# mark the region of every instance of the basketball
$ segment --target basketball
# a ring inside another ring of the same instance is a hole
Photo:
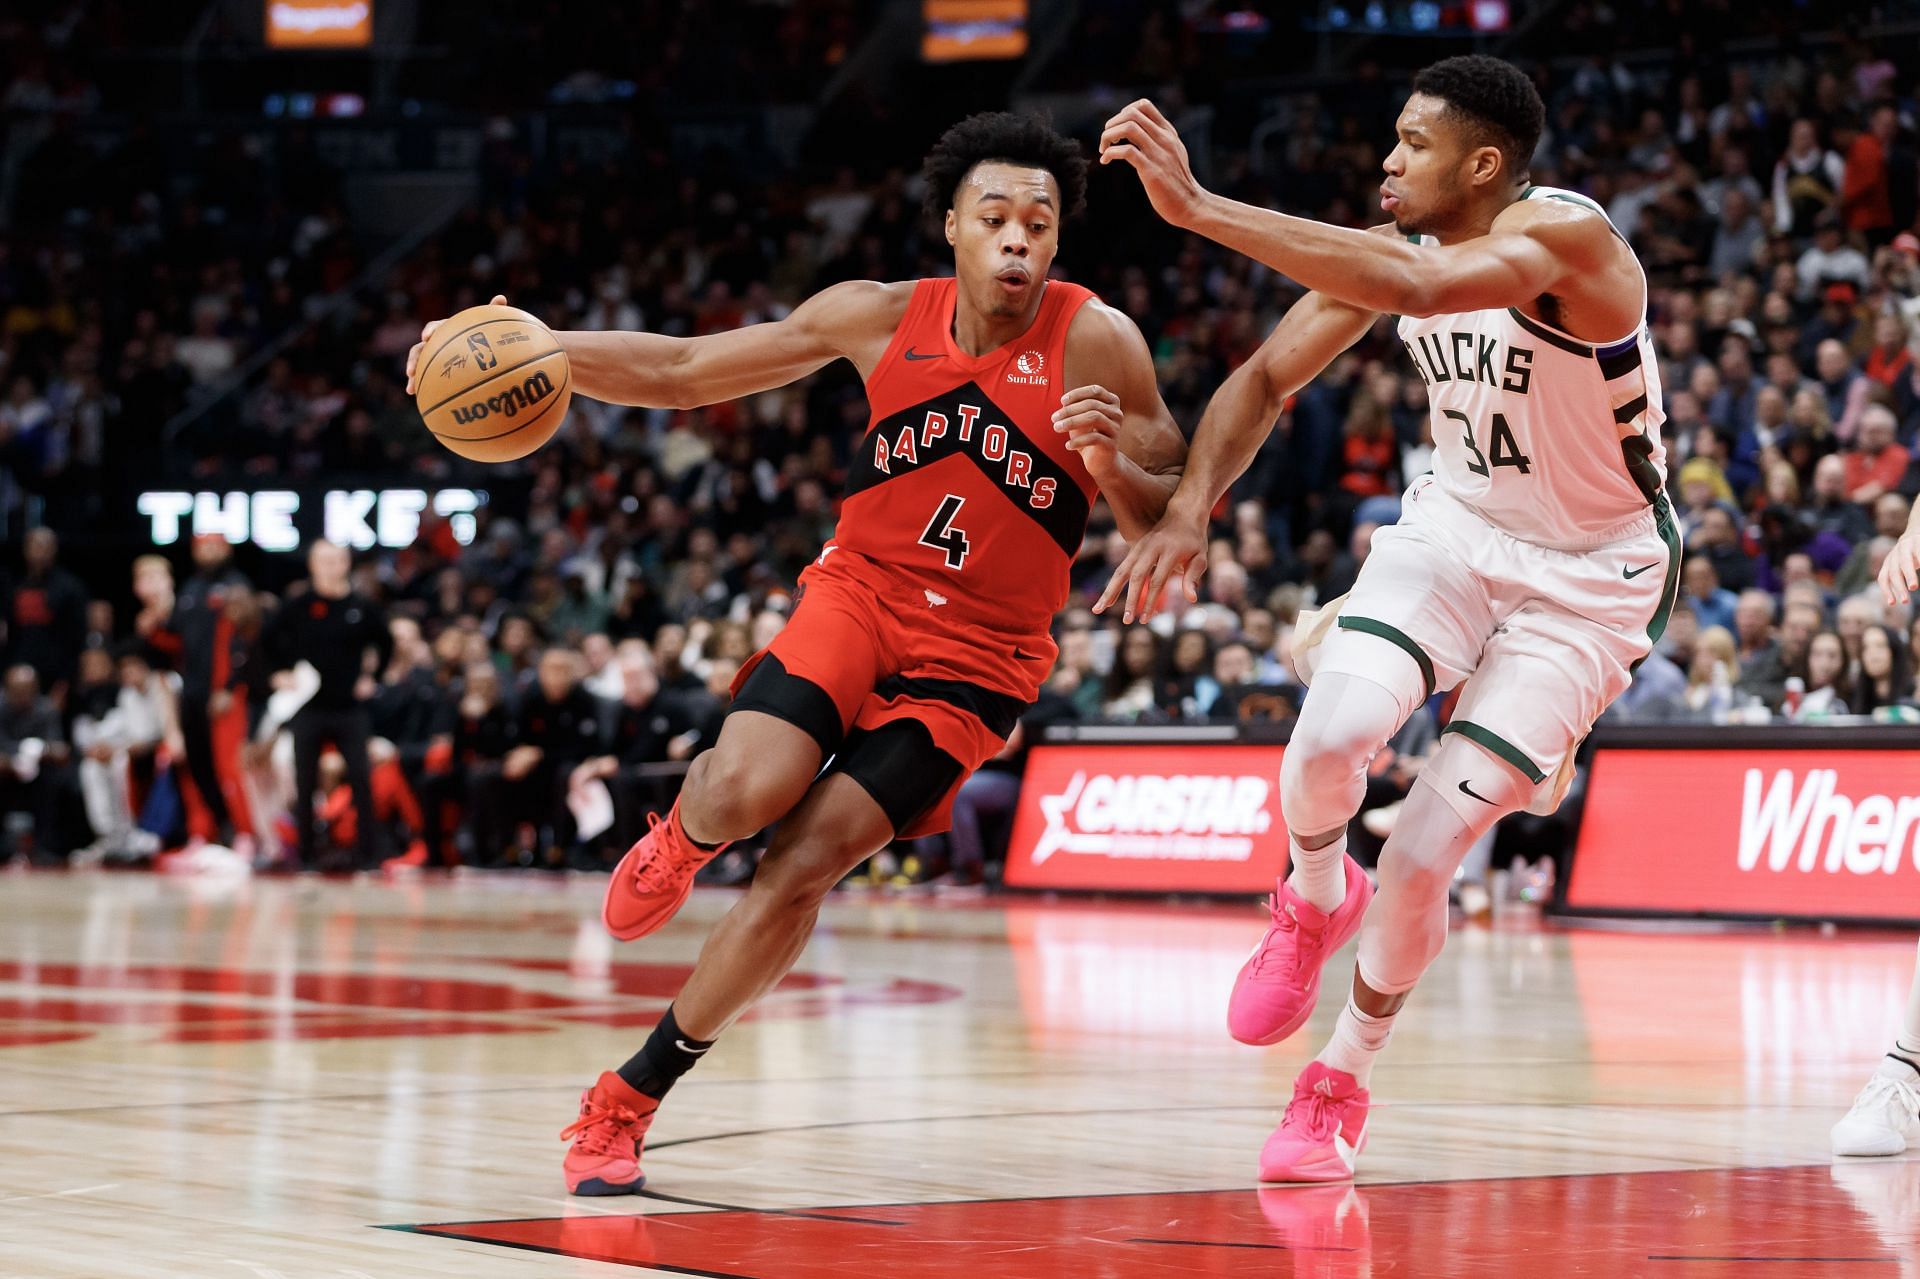
[[[549,440],[564,418],[572,394],[569,358],[551,331],[531,314],[505,305],[481,305],[457,313],[436,329],[418,366],[416,401],[426,426],[444,446],[466,458],[489,463],[508,462],[528,455]]]

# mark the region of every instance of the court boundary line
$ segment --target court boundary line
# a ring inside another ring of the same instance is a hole
[[[804,1210],[830,1220],[861,1224],[860,1219],[832,1214],[870,1209],[939,1207],[959,1205],[1040,1203],[1065,1200],[1234,1194],[1269,1188],[1281,1183],[1254,1183],[1222,1187],[1203,1187],[1174,1190],[1137,1190],[975,1198],[918,1200],[844,1205],[816,1205]],[[1362,1191],[1374,1188],[1465,1185],[1505,1182],[1658,1176],[1695,1173],[1800,1171],[1831,1168],[1830,1162],[1750,1165],[1717,1165],[1610,1172],[1594,1171],[1472,1177],[1421,1180],[1415,1179],[1341,1183]],[[482,1219],[390,1225],[374,1224],[369,1228],[417,1231],[438,1234],[443,1227],[527,1224],[566,1219],[548,1216]],[[720,1210],[760,1215],[793,1215],[796,1210],[731,1206]],[[669,1218],[704,1214],[639,1212],[624,1216]],[[643,1189],[635,1197],[654,1197]]]

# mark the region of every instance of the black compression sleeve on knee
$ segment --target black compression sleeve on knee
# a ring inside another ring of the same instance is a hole
[[[692,1039],[680,1028],[670,1005],[652,1032],[642,1049],[616,1072],[626,1083],[640,1093],[657,1099],[663,1098],[677,1080],[696,1064],[715,1042]]]

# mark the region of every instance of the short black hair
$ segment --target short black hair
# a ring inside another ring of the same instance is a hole
[[[1084,210],[1087,181],[1087,161],[1078,142],[1055,131],[1047,121],[1035,116],[1003,112],[985,112],[972,115],[947,130],[927,155],[922,170],[925,188],[924,210],[930,221],[940,222],[952,206],[958,188],[969,172],[981,163],[998,162],[1047,170],[1059,186],[1063,217],[1075,217]]]
[[[1545,107],[1531,79],[1515,65],[1486,55],[1462,55],[1436,62],[1415,75],[1412,92],[1438,98],[1470,129],[1475,145],[1495,145],[1501,152],[1515,182],[1524,181],[1544,127]]]

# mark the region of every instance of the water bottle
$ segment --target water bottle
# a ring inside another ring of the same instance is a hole
[[[1805,695],[1805,683],[1799,676],[1787,678],[1784,687],[1784,694],[1781,707],[1783,717],[1790,720],[1797,717]]]

